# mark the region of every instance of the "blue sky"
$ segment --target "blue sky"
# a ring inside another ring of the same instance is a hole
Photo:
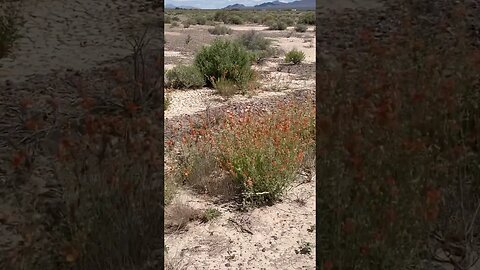
[[[190,6],[209,9],[222,8],[228,5],[239,3],[237,4],[243,4],[247,6],[251,6],[259,4],[266,2],[271,2],[275,0],[209,0],[165,0],[165,4],[168,4],[176,6]],[[292,2],[296,0],[279,0],[282,2]]]

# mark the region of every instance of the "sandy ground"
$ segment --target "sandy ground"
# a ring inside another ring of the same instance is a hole
[[[190,206],[196,209],[206,209],[212,206],[221,212],[221,217],[207,223],[190,223],[187,232],[166,235],[165,241],[168,249],[167,260],[177,261],[187,269],[284,269],[315,269],[315,178],[298,177],[300,178],[286,194],[283,201],[272,206],[260,208],[244,213],[232,210],[228,205],[215,205],[207,199],[201,198],[186,191],[177,197],[173,203],[179,203]],[[308,245],[312,248],[310,254],[302,254],[298,251],[302,245]],[[242,231],[242,227],[250,232]]]

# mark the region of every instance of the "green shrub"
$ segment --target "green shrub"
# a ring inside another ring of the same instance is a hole
[[[307,26],[303,24],[297,24],[295,27],[295,31],[298,32],[306,32],[307,30]]]
[[[237,15],[232,15],[234,16],[229,17],[226,23],[234,24],[239,25],[244,23],[242,18],[241,17]]]
[[[294,20],[293,20],[290,18],[284,18],[283,17],[282,22],[288,26],[293,26],[295,24]]]
[[[222,35],[231,34],[233,30],[232,29],[227,27],[223,25],[217,25],[213,28],[208,29],[208,32],[213,35]]]
[[[178,88],[197,88],[201,87],[205,85],[205,78],[203,74],[199,70],[196,66],[190,66],[180,65],[171,69],[166,72],[167,84],[166,82],[167,87]]]
[[[294,49],[290,51],[285,55],[285,62],[290,63],[296,64],[300,64],[305,58],[305,53],[299,50]]]
[[[308,12],[304,14],[299,18],[299,23],[304,24],[311,25],[315,25],[316,22],[315,17],[315,13],[313,12]]]
[[[278,53],[276,49],[271,46],[271,40],[264,37],[264,36],[253,30],[247,32],[243,34],[238,38],[238,42],[244,46],[253,53],[252,55],[255,61],[259,61],[262,59],[274,56]]]
[[[251,68],[251,54],[246,49],[246,48],[237,42],[229,41],[230,40],[215,39],[210,46],[204,46],[196,56],[195,59],[195,64],[204,75],[210,80],[210,84],[220,78],[231,80],[240,88],[244,89],[253,78],[253,71]]]
[[[207,19],[203,16],[198,16],[200,17],[196,17],[196,24],[201,25],[205,25],[207,21]]]
[[[268,22],[268,30],[284,30],[288,27],[287,26],[284,22],[280,21],[272,21]]]

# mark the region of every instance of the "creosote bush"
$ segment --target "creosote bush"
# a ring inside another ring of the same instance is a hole
[[[166,72],[166,86],[174,88],[199,88],[205,85],[205,77],[195,65],[178,65],[171,69]]]
[[[304,13],[299,19],[299,23],[304,24],[311,25],[315,25],[316,21],[315,17],[315,13],[313,12],[306,12],[308,13]]]
[[[234,31],[232,29],[226,26],[222,25],[217,25],[213,28],[208,29],[208,32],[213,35],[225,35],[230,34]]]
[[[261,60],[259,59],[271,57],[277,55],[277,50],[271,46],[271,40],[267,39],[261,34],[253,30],[245,33],[240,36],[237,41],[244,46],[249,50],[252,51],[254,57],[256,61]]]
[[[299,50],[293,49],[291,51],[287,52],[287,53],[285,56],[285,62],[290,63],[296,64],[300,64],[305,58],[305,53]]]
[[[295,31],[298,32],[306,32],[307,30],[307,26],[303,24],[297,24],[295,27]]]
[[[271,21],[267,22],[268,28],[268,30],[283,30],[287,29],[287,24],[285,22],[277,20],[273,20],[275,21]]]
[[[226,79],[234,83],[238,88],[243,89],[247,88],[254,78],[254,73],[251,67],[251,54],[239,43],[232,41],[220,39],[215,39],[212,44],[208,46],[204,46],[196,56],[194,62],[202,74],[208,78],[208,82],[212,87],[214,82],[220,79]]]

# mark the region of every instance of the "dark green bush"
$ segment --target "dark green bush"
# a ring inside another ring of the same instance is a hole
[[[210,46],[204,46],[196,56],[195,59],[195,64],[199,69],[203,75],[210,79],[209,84],[213,86],[212,82],[221,78],[229,80],[235,83],[240,88],[245,88],[253,79],[253,71],[251,68],[251,55],[243,45],[229,40],[215,39]]]
[[[166,76],[167,80],[166,83],[167,87],[178,88],[197,88],[201,87],[205,85],[205,77],[196,66],[191,66],[179,65],[166,72]]]
[[[288,27],[287,26],[284,22],[280,21],[271,21],[267,23],[269,31],[270,30],[284,30]]]
[[[315,17],[315,13],[313,12],[308,12],[304,14],[299,18],[299,23],[304,24],[311,25],[315,25],[316,22]]]

